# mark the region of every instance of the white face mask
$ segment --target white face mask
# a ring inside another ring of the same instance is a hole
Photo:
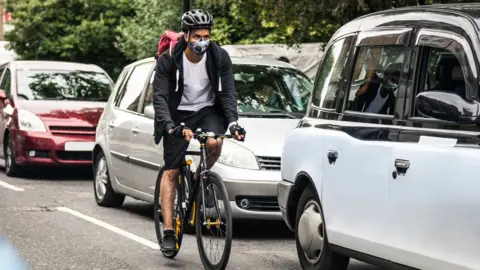
[[[201,40],[194,42],[189,42],[188,45],[190,49],[198,55],[203,55],[207,50],[210,43],[210,40],[199,39]]]

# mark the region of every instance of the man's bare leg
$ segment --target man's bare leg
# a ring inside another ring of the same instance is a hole
[[[173,215],[173,209],[174,201],[176,193],[175,186],[175,181],[177,178],[179,173],[179,169],[173,169],[171,170],[165,170],[162,176],[161,183],[160,192],[160,196],[162,209],[164,229],[167,230],[173,230],[173,221],[172,223]]]
[[[216,139],[210,139],[207,143],[207,168],[210,169],[216,162],[220,156],[223,143],[223,139],[217,139],[217,141],[214,140]],[[194,180],[198,180],[199,179],[200,169],[200,163],[197,168],[196,172],[194,176]]]

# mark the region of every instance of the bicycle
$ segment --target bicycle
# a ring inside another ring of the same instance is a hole
[[[216,270],[225,269],[228,263],[231,249],[232,239],[232,215],[227,191],[222,179],[219,175],[209,170],[206,163],[207,155],[206,144],[208,139],[212,138],[216,140],[220,139],[232,138],[232,135],[218,134],[211,132],[204,132],[200,129],[197,129],[192,137],[200,142],[200,152],[188,151],[184,155],[191,155],[200,156],[200,174],[199,181],[194,181],[192,188],[193,173],[190,168],[192,160],[183,159],[180,173],[176,182],[176,194],[174,203],[173,218],[173,222],[175,234],[177,241],[176,250],[171,252],[162,252],[165,257],[172,259],[179,253],[182,242],[184,230],[186,226],[194,226],[198,248],[202,262],[205,268],[209,270]],[[217,263],[211,262],[206,253],[201,235],[204,230],[211,232],[224,232],[226,240],[222,255]],[[160,185],[163,172],[163,167],[160,171],[156,181],[154,199],[154,216],[157,239],[159,244],[163,238],[163,227],[160,200]],[[219,216],[215,219],[210,219],[207,215],[216,212]],[[225,209],[220,213],[220,207],[219,198]],[[209,190],[210,184],[216,185],[217,189],[213,188]],[[207,198],[204,194],[208,194]]]

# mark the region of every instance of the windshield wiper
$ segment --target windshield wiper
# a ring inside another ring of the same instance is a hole
[[[296,117],[292,114],[288,112],[281,110],[272,110],[268,112],[270,113],[274,113],[281,114],[285,116],[287,116],[294,119],[298,118]]]
[[[267,118],[282,117],[286,117],[294,119],[296,119],[299,117],[296,117],[283,111],[277,111],[271,112],[243,112],[239,113],[240,116],[251,117],[263,117]]]

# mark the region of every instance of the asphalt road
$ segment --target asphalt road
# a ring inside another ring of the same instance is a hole
[[[153,205],[128,198],[122,207],[117,209],[99,207],[95,204],[91,175],[87,172],[63,172],[55,171],[30,173],[28,178],[8,178],[1,169],[0,174],[0,235],[6,238],[18,251],[30,269],[48,270],[77,269],[101,270],[108,269],[116,270],[125,269],[131,270],[166,269],[202,269],[194,235],[186,235],[180,253],[174,261],[163,257],[158,249],[153,222]],[[234,229],[234,240],[228,269],[301,269],[297,259],[293,235],[281,221],[276,223],[240,224]],[[354,270],[374,270],[379,269],[353,260],[349,269]]]

